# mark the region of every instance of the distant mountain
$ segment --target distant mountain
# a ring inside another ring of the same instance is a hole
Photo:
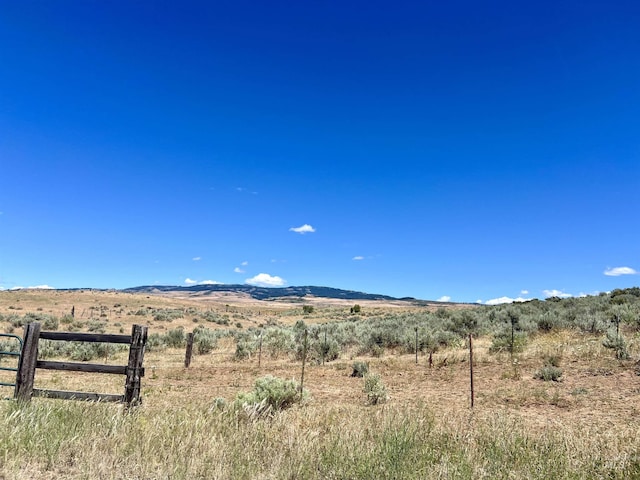
[[[345,290],[327,287],[310,286],[290,287],[281,287],[283,288],[271,287],[267,288],[248,285],[206,284],[208,285],[178,286],[142,286],[124,289],[123,292],[136,293],[181,292],[188,292],[192,293],[201,292],[226,292],[245,293],[258,300],[267,300],[286,297],[303,297],[307,295],[316,297],[351,300],[394,300],[415,301],[410,297],[399,298],[377,294],[372,294],[349,290]]]

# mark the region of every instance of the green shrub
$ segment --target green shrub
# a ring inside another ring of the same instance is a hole
[[[366,395],[367,404],[374,405],[386,402],[388,399],[386,388],[379,374],[370,374],[365,374],[364,381],[364,386],[363,390]]]
[[[243,339],[239,339],[236,344],[236,349],[234,355],[234,360],[243,360],[249,357],[253,352],[255,348],[252,342]]]
[[[200,355],[208,354],[217,347],[217,343],[218,337],[216,333],[211,330],[201,327],[197,327],[194,331],[194,345],[196,353]]]
[[[104,333],[106,331],[107,321],[91,320],[87,323],[87,330],[90,332],[100,333]]]
[[[561,368],[556,367],[552,365],[545,365],[538,371],[534,374],[534,378],[545,381],[560,381],[563,372]]]
[[[164,321],[169,322],[175,319],[182,318],[184,315],[184,311],[181,309],[172,309],[166,308],[168,309],[159,309],[153,311],[153,319],[157,321]]]
[[[283,353],[290,353],[293,349],[293,333],[291,329],[277,328],[269,328],[266,332],[263,338],[263,346],[272,358],[277,358]]]
[[[329,338],[326,342],[323,340],[319,340],[314,342],[311,347],[312,351],[312,356],[315,360],[319,362],[323,359],[327,362],[335,360],[339,357],[340,347],[337,341]]]
[[[369,365],[367,362],[359,361],[355,361],[352,366],[353,370],[351,376],[352,377],[359,377],[361,378],[368,374],[369,369]]]
[[[118,352],[123,346],[121,346],[105,343],[82,343],[72,342],[70,350],[67,350],[69,356],[72,360],[79,361],[89,361],[100,358],[106,358]]]
[[[186,337],[183,329],[184,328],[180,327],[175,329],[169,330],[165,335],[164,341],[167,346],[173,348],[180,348],[185,346],[186,342]]]
[[[527,341],[526,333],[522,332],[518,332],[514,334],[513,343],[513,350],[512,350],[510,330],[505,330],[499,334],[495,335],[489,350],[492,353],[507,352],[519,353],[523,351]]]
[[[544,363],[542,368],[534,374],[534,378],[545,381],[560,381],[563,372],[561,368],[560,369],[561,355],[557,353],[555,354],[549,354],[544,356]]]
[[[164,335],[157,333],[152,333],[148,335],[147,342],[145,347],[147,351],[151,352],[152,351],[161,351],[166,349],[167,345],[166,346]]]
[[[238,394],[235,401],[236,406],[242,407],[245,411],[250,410],[259,414],[264,414],[282,410],[290,407],[299,402],[309,394],[306,391],[301,395],[298,382],[294,380],[288,380],[268,375],[255,380],[254,390],[250,392]]]
[[[602,343],[605,348],[613,349],[615,353],[616,358],[620,360],[626,360],[630,358],[627,347],[626,342],[622,336],[623,335],[617,335],[612,332],[608,332],[606,337]]]
[[[227,315],[222,316],[212,311],[207,311],[200,315],[205,321],[215,323],[219,325],[228,326],[230,322]]]

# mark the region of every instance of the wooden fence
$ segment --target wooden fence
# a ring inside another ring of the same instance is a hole
[[[16,378],[15,398],[22,401],[28,401],[33,397],[42,397],[62,399],[90,400],[108,402],[120,402],[132,407],[140,402],[141,379],[144,375],[143,359],[147,336],[147,326],[133,325],[131,335],[103,334],[41,331],[41,323],[35,322],[26,325],[24,330],[23,345]],[[127,366],[37,360],[39,339],[62,341],[70,341],[125,344],[129,345],[129,357]],[[36,369],[57,370],[96,373],[117,374],[126,375],[124,394],[120,395],[96,393],[38,389],[34,387],[35,373]]]

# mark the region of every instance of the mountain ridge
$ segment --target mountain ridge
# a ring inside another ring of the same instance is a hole
[[[257,300],[268,300],[286,297],[303,297],[308,295],[316,297],[349,300],[372,300],[405,301],[413,302],[418,300],[412,297],[404,297],[400,298],[381,294],[373,294],[357,291],[340,289],[331,287],[313,286],[269,287],[264,287],[241,284],[206,284],[204,285],[178,286],[164,285],[151,285],[125,288],[123,292],[131,293],[182,292],[192,293],[207,292],[226,292],[245,293]]]

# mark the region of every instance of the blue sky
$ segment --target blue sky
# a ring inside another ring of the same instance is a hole
[[[0,12],[0,289],[35,286],[117,288],[154,284],[182,285],[206,282],[328,286],[400,296],[470,302],[592,293],[638,284],[640,232],[640,5],[635,2],[575,1],[533,2],[240,2],[2,1]]]

